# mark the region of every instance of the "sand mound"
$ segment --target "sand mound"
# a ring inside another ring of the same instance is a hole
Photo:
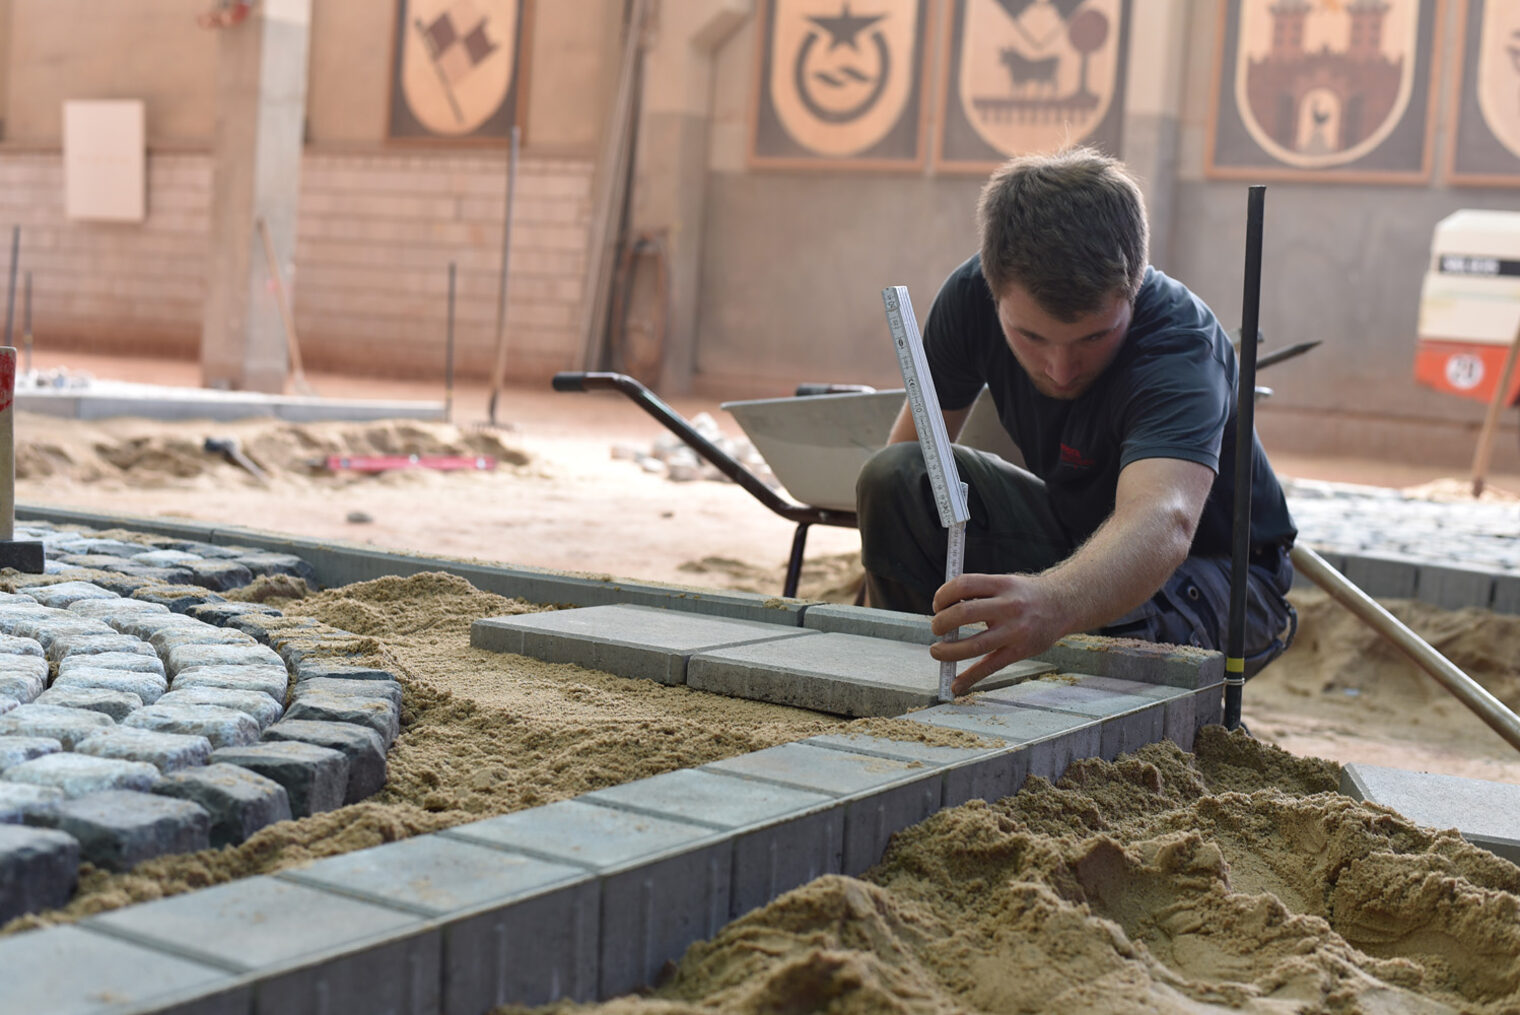
[[[1057,786],[1034,778],[1021,793],[994,804],[975,802],[940,814],[897,835],[882,864],[861,879],[828,876],[792,892],[690,949],[667,983],[648,998],[624,998],[594,1009],[609,1013],[830,1011],[843,1013],[1325,1011],[1363,1012],[1512,1011],[1520,1000],[1520,870],[1448,834],[1420,829],[1379,808],[1360,805],[1333,792],[1336,769],[1212,727],[1203,734],[1193,757],[1164,742],[1115,763],[1078,763]]]

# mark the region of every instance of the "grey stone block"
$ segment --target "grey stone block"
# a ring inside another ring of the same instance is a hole
[[[1468,607],[1488,609],[1493,597],[1496,575],[1492,570],[1421,563],[1418,567],[1417,587],[1422,601],[1453,610]]]
[[[131,559],[142,553],[146,552],[149,548],[146,544],[93,536],[85,536],[77,542],[82,552],[98,554],[108,554]]]
[[[395,674],[380,668],[360,666],[330,660],[310,659],[298,662],[294,670],[296,681],[301,682],[315,679],[332,678],[348,680],[385,681],[396,682]]]
[[[166,668],[171,678],[182,671],[198,667],[217,666],[263,666],[282,665],[282,658],[266,646],[259,645],[250,641],[246,644],[203,644],[183,645],[170,649],[164,657]]]
[[[845,633],[929,646],[939,640],[930,627],[931,619],[925,615],[841,604],[813,604],[805,607],[802,621],[805,628],[827,633]]]
[[[1495,612],[1509,615],[1520,614],[1520,574],[1496,574],[1494,581],[1494,587],[1490,607]]]
[[[31,814],[50,809],[57,803],[67,799],[62,791],[54,787],[0,780],[0,824],[21,824]]]
[[[355,803],[372,795],[384,786],[386,777],[386,764],[384,744],[379,734],[366,727],[337,722],[292,719],[288,717],[264,730],[263,740],[277,742],[294,740],[336,750],[342,753],[349,763],[344,803]]]
[[[59,790],[70,799],[109,790],[149,790],[161,777],[158,768],[148,763],[97,757],[67,751],[43,755],[11,766],[5,773],[5,779],[12,782],[51,787]]]
[[[666,962],[680,955],[691,942],[713,937],[728,920],[733,855],[728,837],[707,827],[604,807],[578,800],[565,801],[455,827],[440,835],[578,865],[601,876],[601,934],[597,996],[606,999],[652,984]]]
[[[243,712],[212,705],[165,705],[161,701],[133,712],[123,721],[123,725],[160,732],[205,736],[214,747],[240,746],[258,742],[260,731],[259,724]]]
[[[1163,738],[1165,727],[1165,700],[1186,698],[1190,692],[1177,688],[1089,675],[1065,674],[985,693],[980,698],[989,703],[1038,708],[1102,720],[1099,756],[1112,761],[1122,753],[1129,753]]]
[[[288,719],[348,723],[369,728],[381,737],[384,749],[388,750],[400,732],[400,706],[384,698],[311,692],[294,699],[286,713]]]
[[[106,929],[115,936],[242,973],[257,982],[258,1013],[310,1015],[327,1012],[395,1012],[399,1015],[423,1015],[440,1009],[442,932],[437,925],[417,915],[271,877],[255,877],[90,917],[81,926]]]
[[[488,618],[476,621],[471,627],[471,643],[474,648],[525,655],[549,662],[571,663],[631,678],[651,679],[670,686],[685,682],[689,659],[697,654],[720,648],[815,636],[809,631],[750,621],[734,620],[641,606],[616,605]]]
[[[293,816],[297,818],[335,809],[343,804],[348,782],[348,761],[340,751],[297,741],[289,741],[219,749],[212,752],[210,763],[235,765],[270,779],[285,788]]]
[[[200,561],[204,559],[199,555],[178,549],[154,549],[136,555],[129,559],[139,564],[151,567],[172,567]]]
[[[305,868],[281,873],[280,878],[436,919],[445,929],[445,1011],[476,1014],[502,1003],[538,1004],[564,997],[587,1001],[595,997],[598,930],[598,892],[595,878],[582,869],[453,839],[427,835],[318,861]]]
[[[191,607],[209,602],[222,601],[222,597],[215,593],[195,586],[176,584],[156,584],[137,589],[131,593],[132,598],[148,602],[155,602],[165,606],[175,613],[183,613]]]
[[[1223,683],[1210,687],[1201,689],[1193,693],[1194,721],[1195,732],[1205,726],[1221,724],[1223,720]],[[1184,748],[1191,751],[1191,742]],[[1181,745],[1181,739],[1172,738]]]
[[[1391,808],[1417,824],[1439,829],[1456,829],[1465,840],[1520,866],[1520,786],[1433,773],[1411,771],[1351,762],[1342,768],[1340,791],[1347,796]]]
[[[145,602],[125,597],[118,597],[114,599],[90,600],[80,600],[73,603],[68,607],[70,612],[82,616],[103,621],[109,624],[113,618],[121,618],[149,613],[169,614],[166,607],[159,604]]]
[[[156,948],[147,947],[74,926],[61,926],[0,938],[0,968],[6,969],[5,990],[0,993],[0,1012],[4,1015],[33,1015],[68,1012],[72,1015],[114,1015],[127,1012],[171,1013],[175,1015],[247,1015],[252,1009],[252,988],[220,967],[195,962]]]
[[[1058,670],[1192,689],[1219,683],[1224,677],[1224,657],[1222,653],[1199,648],[1086,635],[1072,635],[1062,639],[1054,646],[1035,657],[1051,664]]]
[[[25,827],[12,824],[0,824],[0,926],[17,916],[64,905],[73,893],[80,857],[80,844],[70,835],[50,829]],[[8,974],[6,992],[11,991]]]
[[[36,704],[88,710],[101,713],[118,722],[143,705],[142,698],[129,691],[96,687],[72,687],[67,685],[62,687],[53,686],[36,698]]]
[[[857,717],[898,715],[910,709],[931,705],[939,699],[939,667],[924,645],[836,633],[703,652],[692,657],[687,672],[687,684],[694,689]],[[993,685],[1019,681],[1053,669],[1048,663],[1021,662],[1002,670],[982,683]]]
[[[234,559],[256,576],[287,575],[313,581],[315,580],[315,569],[308,563],[296,555],[267,552],[256,552],[242,555]]]
[[[1050,712],[1031,708],[1001,705],[977,699],[969,704],[944,704],[902,716],[912,721],[975,733],[981,736],[1003,739],[1019,747],[1028,757],[1026,775],[1035,775],[1054,781],[1062,775],[1072,760],[1099,756],[1101,749],[1101,720],[1068,713]]]
[[[311,631],[327,627],[315,618],[301,616],[287,617],[275,611],[273,615],[265,615],[246,613],[229,617],[225,622],[225,627],[243,632],[262,644],[270,645],[277,636],[296,631]]]
[[[49,754],[62,752],[61,742],[54,738],[29,736],[0,736],[0,773],[16,764]]]
[[[52,690],[75,688],[99,688],[131,693],[137,696],[143,704],[153,704],[167,689],[167,682],[163,676],[154,673],[80,666],[63,673],[54,681]]]
[[[90,580],[104,589],[123,597],[129,597],[139,589],[159,584],[156,579],[125,574],[96,571],[89,571]]]
[[[46,653],[59,638],[93,634],[108,634],[112,632],[108,625],[100,622],[63,613],[59,617],[26,618],[13,626],[12,634],[38,641]]]
[[[175,690],[196,687],[214,687],[263,693],[277,701],[285,701],[289,677],[283,664],[245,666],[225,665],[191,667],[181,671],[174,677],[173,686]]]
[[[1415,598],[1418,593],[1419,566],[1405,557],[1391,555],[1364,553],[1347,556],[1343,572],[1346,578],[1370,596],[1377,598]]]
[[[271,642],[277,647],[279,657],[293,671],[303,661],[317,659],[343,661],[364,652],[368,639],[345,632],[330,632],[322,634]]]
[[[205,625],[184,615],[169,611],[164,607],[160,607],[160,612],[152,612],[125,614],[111,617],[106,622],[113,628],[121,633],[147,640],[158,632],[177,629],[186,630],[198,630]]]
[[[186,646],[209,645],[253,645],[253,639],[240,632],[199,622],[196,626],[187,625],[162,629],[153,633],[147,640],[156,653],[167,662],[170,652],[174,649]]]
[[[149,645],[136,638],[113,631],[103,633],[58,637],[47,649],[46,657],[56,665],[69,658],[107,653],[140,655],[148,657],[154,654]]]
[[[834,798],[821,794],[688,768],[582,795],[581,800],[658,817],[687,821],[727,832],[734,836],[733,875],[730,898],[731,918],[767,903],[780,894],[827,873],[840,873],[843,862],[843,808]]]
[[[0,655],[13,655],[43,657],[44,652],[40,644],[33,639],[4,634],[0,634]]]
[[[845,813],[842,872],[854,877],[879,862],[891,835],[934,814],[941,807],[941,777],[922,762],[906,762],[874,756],[834,750],[819,744],[789,743],[704,765],[703,770],[785,785],[843,798]]]
[[[252,582],[254,576],[250,570],[234,560],[186,562],[183,566],[188,573],[188,581],[216,592],[221,592],[247,585]]]
[[[241,843],[254,833],[271,824],[293,818],[286,788],[280,783],[242,767],[224,763],[217,763],[173,773],[154,786],[153,793],[194,802],[206,810],[210,817],[210,845],[214,848]]]
[[[909,740],[897,740],[854,733],[817,735],[800,743],[927,766],[937,770],[942,783],[941,807],[960,806],[971,799],[996,800],[1016,792],[1027,773],[1027,754],[1001,742],[994,746],[966,748],[940,746]]]
[[[114,651],[98,653],[70,655],[62,659],[57,666],[57,672],[62,675],[79,668],[102,669],[152,674],[162,678],[166,676],[162,662],[146,643],[138,641],[143,651]]]
[[[320,677],[296,682],[290,694],[296,700],[312,695],[329,695],[377,698],[390,702],[399,709],[403,701],[403,691],[399,682],[392,680],[369,680]]]
[[[209,816],[199,805],[185,801],[162,798],[146,792],[119,789],[93,793],[59,803],[52,810],[29,816],[28,821],[56,828],[79,840],[82,859],[109,870],[123,872],[150,858],[171,854],[200,851],[209,847]]]
[[[62,582],[44,586],[36,586],[22,590],[21,594],[25,595],[43,605],[54,608],[66,608],[74,602],[85,599],[117,599],[116,594],[86,582]]]
[[[20,706],[0,716],[0,735],[41,736],[59,740],[66,750],[71,750],[75,744],[103,728],[117,725],[110,717],[99,712],[32,703]]]
[[[243,690],[215,687],[200,687],[190,686],[172,690],[159,699],[161,704],[211,705],[229,708],[242,712],[255,720],[261,731],[279,719],[284,711],[281,705],[263,691]]]
[[[40,656],[24,655],[0,655],[0,676],[7,676],[39,678],[46,682],[49,672],[48,660]]]
[[[35,701],[45,688],[45,677],[38,675],[11,674],[0,672],[0,696],[14,700],[19,704],[25,704]]]
[[[186,615],[203,622],[220,626],[232,626],[231,622],[236,618],[247,616],[279,617],[282,613],[277,609],[262,603],[222,602],[197,605],[189,609]]]
[[[212,748],[210,741],[204,736],[152,731],[129,726],[119,726],[105,730],[86,739],[76,746],[75,751],[80,754],[103,758],[142,762],[152,765],[162,773],[167,774],[189,767],[207,764]]]

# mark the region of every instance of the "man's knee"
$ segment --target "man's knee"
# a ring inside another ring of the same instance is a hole
[[[902,442],[888,445],[877,452],[862,467],[857,479],[857,507],[862,512],[867,511],[870,504],[880,502],[883,497],[900,498],[905,490],[916,490],[920,478],[925,471],[922,452],[918,444],[913,442]]]

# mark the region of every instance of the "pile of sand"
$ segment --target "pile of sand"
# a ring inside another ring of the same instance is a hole
[[[1421,829],[1386,811],[1335,794],[1336,769],[1213,727],[1203,732],[1193,757],[1164,742],[1115,763],[1080,762],[1055,786],[1036,778],[1014,797],[947,810],[896,836],[883,862],[861,879],[828,876],[787,894],[691,948],[666,983],[648,997],[620,999],[591,1009],[561,1004],[554,1011],[593,1010],[611,1015],[804,1012],[879,1013],[1028,1012],[1513,1012],[1520,995],[1520,869],[1447,833]]]

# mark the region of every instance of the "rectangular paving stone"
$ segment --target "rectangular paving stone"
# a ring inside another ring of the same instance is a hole
[[[122,725],[158,732],[206,737],[214,748],[252,744],[260,739],[261,728],[252,717],[234,709],[214,705],[192,704],[164,704],[161,699],[154,704],[142,707],[128,715],[123,721]]]
[[[50,786],[0,780],[0,824],[21,824],[27,822],[28,816],[49,809],[66,798],[61,790]]]
[[[1410,771],[1356,762],[1342,767],[1340,791],[1354,799],[1386,805],[1418,824],[1438,829],[1456,829],[1467,841],[1516,864],[1520,864],[1520,786],[1435,773]]]
[[[732,871],[732,844],[727,836],[708,827],[614,809],[574,799],[455,827],[440,835],[580,866],[600,876],[601,935],[596,996],[605,998],[628,993],[654,982],[664,964],[683,953],[688,944],[714,936],[728,920]]]
[[[827,795],[702,771],[684,769],[581,795],[584,801],[651,815],[702,824],[734,835],[729,917],[735,917],[767,903],[782,893],[827,873],[840,873],[843,862],[843,806]]]
[[[63,801],[48,811],[28,816],[28,822],[58,829],[79,840],[81,858],[103,868],[121,873],[148,859],[164,855],[194,852],[209,848],[209,815],[197,804],[127,789],[112,789]]]
[[[1194,689],[1222,682],[1224,675],[1224,657],[1222,653],[1198,648],[1079,634],[1065,637],[1036,657],[1051,664],[1058,670]]]
[[[297,700],[313,694],[346,695],[379,698],[390,702],[399,709],[403,701],[403,690],[399,682],[392,680],[371,680],[322,677],[297,680],[291,692],[292,699]]]
[[[333,810],[343,805],[348,783],[348,761],[340,751],[298,741],[288,741],[215,749],[209,759],[212,764],[224,763],[238,766],[275,781],[285,788],[293,817],[300,818],[316,813]]]
[[[234,709],[254,719],[261,731],[283,716],[284,708],[267,694],[261,691],[231,689],[227,688],[190,686],[177,688],[163,695],[159,700],[162,704],[210,705]]]
[[[1419,567],[1417,586],[1420,600],[1450,610],[1474,607],[1488,610],[1493,597],[1496,574],[1490,570],[1421,563]]]
[[[205,736],[153,731],[127,726],[119,726],[104,730],[80,742],[75,749],[77,753],[96,757],[149,763],[166,775],[188,767],[206,765],[213,747]]]
[[[55,685],[44,692],[35,699],[36,704],[71,708],[99,712],[119,722],[132,712],[143,706],[143,700],[136,694],[126,690],[95,687],[60,687]]]
[[[176,689],[195,687],[216,687],[239,690],[249,690],[263,693],[277,701],[284,702],[289,681],[288,673],[283,663],[265,665],[214,665],[190,667],[175,674],[172,686]]]
[[[317,659],[298,660],[294,670],[295,678],[298,683],[314,679],[333,678],[348,680],[395,682],[396,676],[385,669],[374,667],[355,665],[338,661]]]
[[[153,787],[152,793],[195,803],[206,811],[210,819],[210,847],[215,848],[242,843],[252,834],[271,824],[293,818],[287,792],[279,783],[241,767],[217,762],[184,769],[167,776]]]
[[[78,600],[70,604],[68,608],[71,613],[109,623],[111,618],[138,615],[149,613],[169,613],[166,606],[118,596],[113,599],[100,599]]]
[[[318,861],[278,877],[432,918],[443,927],[444,1010],[452,1015],[473,1015],[503,1003],[540,1004],[562,997],[586,1001],[595,997],[598,936],[598,895],[596,878],[584,869],[436,835],[425,835]]]
[[[142,601],[155,602],[167,607],[173,612],[182,614],[191,607],[205,603],[222,601],[223,597],[214,592],[191,585],[177,584],[155,584],[133,590],[131,597]]]
[[[57,666],[67,657],[107,653],[127,653],[135,655],[152,656],[154,651],[148,644],[132,636],[113,631],[99,633],[67,636],[55,639],[46,651],[46,657]]]
[[[1029,757],[1024,773],[1056,781],[1073,760],[1099,756],[1101,745],[1101,721],[1087,716],[998,704],[979,699],[967,704],[945,704],[911,713],[901,717],[916,722],[975,733],[981,736],[1001,738],[1020,748]]]
[[[82,925],[138,944],[170,950],[203,963],[246,974],[257,983],[258,1015],[347,1011],[422,1015],[439,1009],[442,930],[426,918],[273,877],[259,876],[89,917]]]
[[[45,673],[41,675],[0,672],[0,696],[14,700],[20,704],[26,704],[34,701],[46,687]]]
[[[1494,586],[1490,607],[1494,612],[1512,615],[1520,613],[1520,575],[1511,573],[1495,575]]]
[[[801,743],[930,766],[936,769],[942,782],[942,808],[954,807],[973,799],[996,800],[1014,793],[1027,774],[1027,754],[1001,742],[994,746],[967,748],[939,746],[908,740],[898,740],[855,733],[840,733],[811,737]]]
[[[0,925],[24,914],[64,905],[73,893],[80,859],[80,843],[70,835],[51,829],[0,823]],[[10,988],[8,974],[5,978],[6,993]]]
[[[400,705],[384,698],[312,692],[294,699],[286,713],[288,719],[348,723],[365,727],[379,735],[387,751],[400,732]]]
[[[703,770],[766,781],[839,797],[844,800],[843,873],[854,877],[879,862],[892,834],[934,814],[941,806],[941,780],[937,772],[920,762],[906,762],[863,754],[839,751],[820,744],[789,743],[704,765]]]
[[[381,737],[371,729],[346,723],[292,719],[288,717],[262,731],[262,741],[298,741],[340,751],[348,761],[347,781],[343,803],[355,803],[372,795],[384,786],[387,770],[385,749]]]
[[[125,1012],[160,1012],[187,1015],[246,1015],[252,1010],[252,988],[226,969],[74,926],[60,926],[0,938],[0,969],[6,970],[4,990],[0,990],[0,1015],[35,1015],[64,1011],[76,1015],[114,1015]]]
[[[692,657],[687,670],[687,686],[726,695],[795,706],[851,717],[890,716],[938,702],[939,668],[925,646],[849,634],[819,634],[809,637],[705,651]],[[994,687],[1052,670],[1048,663],[1027,661],[1006,668],[982,683]]]
[[[28,588],[21,593],[43,605],[56,608],[67,608],[71,603],[84,599],[112,599],[119,598],[116,594],[86,582],[76,582],[72,581]]]
[[[1346,578],[1368,595],[1377,598],[1416,598],[1418,590],[1419,565],[1401,556],[1370,553],[1363,553],[1347,557],[1343,572]]]
[[[25,736],[0,736],[0,774],[13,765],[62,750],[61,742],[54,738]]]
[[[1161,739],[1165,734],[1165,702],[1170,699],[1184,699],[1189,693],[1180,689],[1092,675],[1063,674],[985,693],[981,699],[992,703],[1039,708],[1101,719],[1100,756],[1109,761]]]
[[[671,686],[686,681],[688,660],[695,654],[725,647],[810,637],[812,632],[751,621],[727,619],[643,606],[613,605],[481,619],[471,625],[471,645],[476,648],[524,655],[550,662],[571,663],[627,677],[649,679]]]
[[[162,656],[171,681],[178,673],[191,668],[210,666],[267,666],[282,665],[282,658],[268,647],[251,642],[244,644],[191,644],[174,647]]]
[[[32,703],[20,706],[0,715],[0,735],[42,736],[59,740],[66,750],[72,750],[75,744],[103,728],[116,725],[115,721],[103,713],[87,710]]]
[[[51,690],[70,688],[101,688],[128,692],[137,696],[143,704],[153,704],[167,689],[168,684],[164,677],[155,673],[81,666],[60,674],[53,683]]]
[[[113,652],[70,655],[60,660],[56,671],[61,675],[80,668],[107,669],[153,674],[162,678],[166,676],[162,662],[143,641],[136,642],[147,652]]]
[[[825,633],[844,633],[928,645],[940,640],[930,627],[931,618],[924,615],[859,606],[840,604],[816,604],[806,606],[803,615],[803,627]]]
[[[158,655],[166,660],[170,651],[183,646],[198,645],[254,645],[253,639],[241,632],[201,622],[163,628],[148,636],[147,642]]]

